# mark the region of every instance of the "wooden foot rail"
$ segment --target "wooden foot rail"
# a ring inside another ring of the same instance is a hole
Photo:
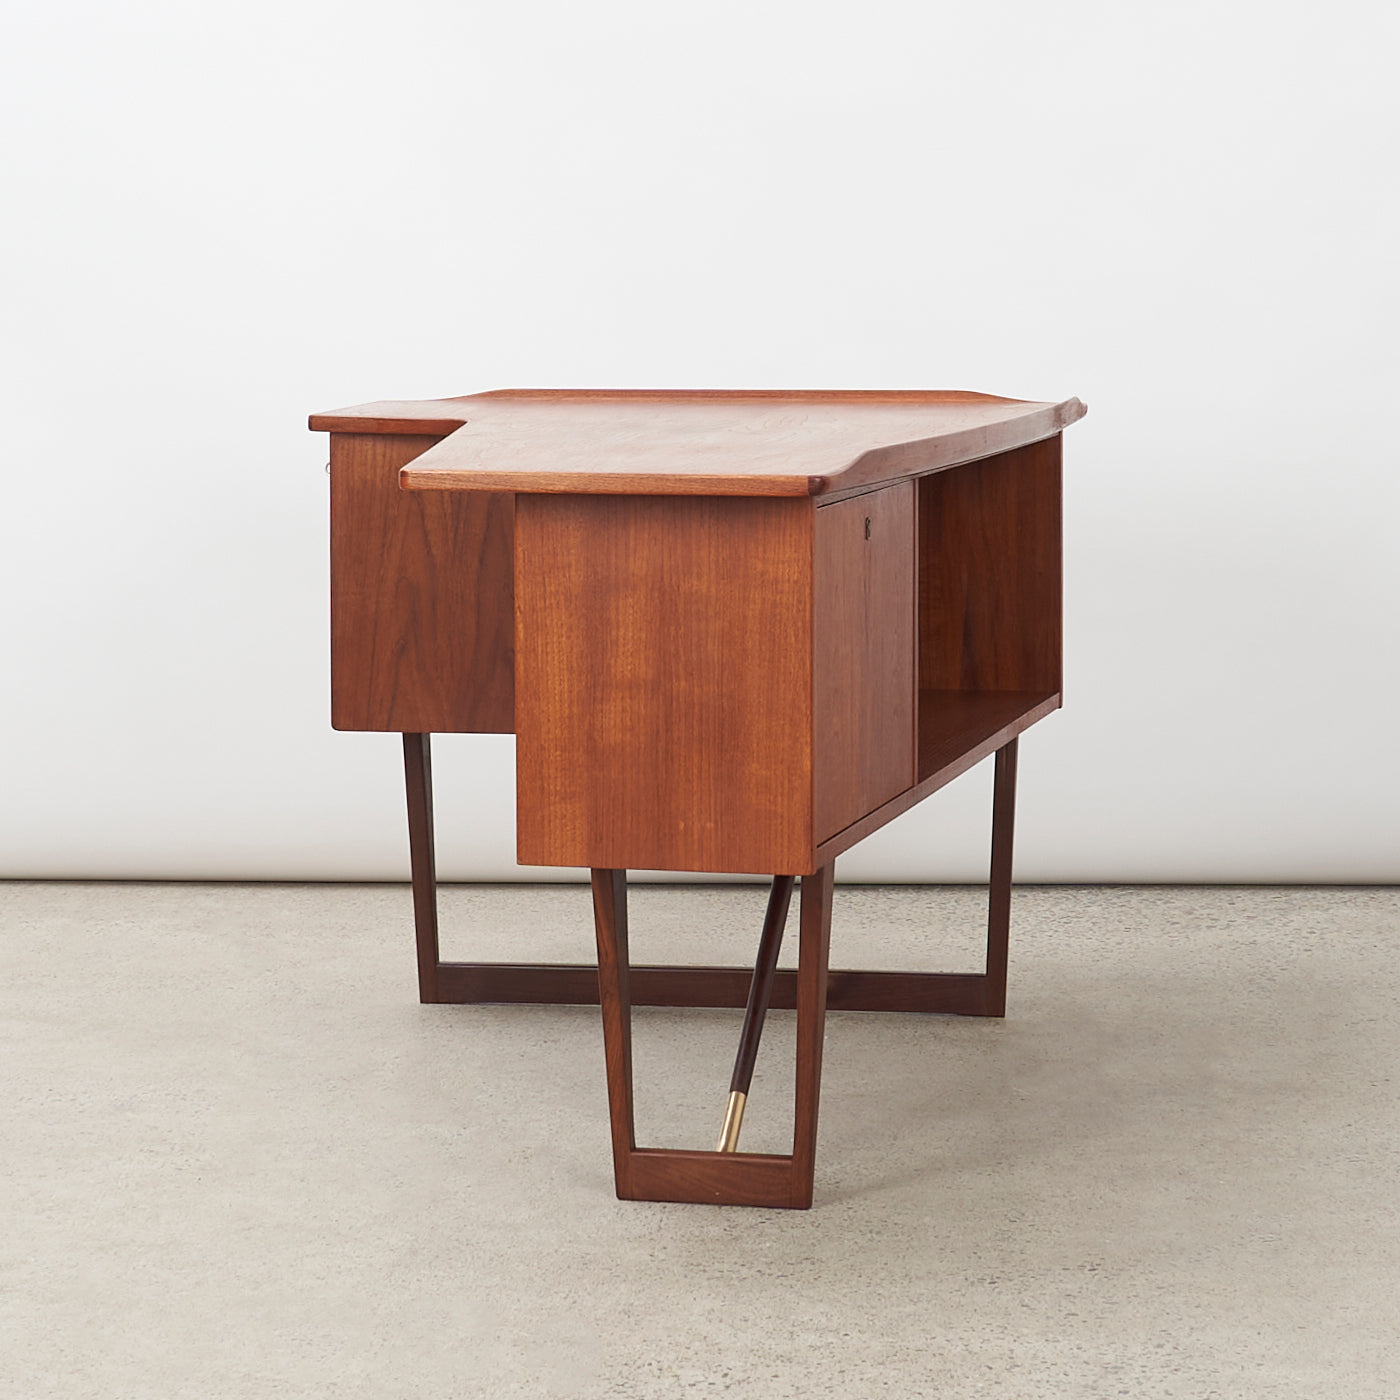
[[[599,1005],[597,964],[439,963],[435,971],[435,994],[423,1001],[457,1004],[499,1003]],[[829,1009],[843,1011],[873,1011],[982,1016],[1000,1014],[989,1010],[989,980],[985,974],[937,973],[855,970],[829,971]],[[746,967],[637,965],[631,968],[631,993],[634,1006],[744,1009],[751,985],[752,969]],[[769,1008],[792,1011],[797,1006],[797,973],[781,967],[775,973]]]

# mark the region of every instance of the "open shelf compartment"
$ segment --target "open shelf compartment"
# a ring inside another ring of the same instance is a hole
[[[1061,461],[1059,436],[921,478],[917,482],[917,703],[916,784],[922,784],[971,750],[1059,697],[1062,671]]]

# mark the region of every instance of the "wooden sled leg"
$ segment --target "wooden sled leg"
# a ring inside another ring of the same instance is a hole
[[[812,1204],[818,1103],[824,1026],[833,869],[830,864],[802,880],[798,989],[797,1076],[793,1155],[638,1148],[635,1141],[630,1032],[630,971],[627,958],[626,880],[624,871],[601,869],[591,871],[599,958],[598,997],[602,1010],[616,1191],[620,1199],[806,1209]]]

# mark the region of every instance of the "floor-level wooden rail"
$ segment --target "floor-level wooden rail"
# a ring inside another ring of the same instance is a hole
[[[597,964],[438,963],[435,967],[434,994],[422,1000],[452,1004],[511,1003],[599,1005]],[[982,1016],[1002,1014],[988,1009],[995,993],[986,974],[938,973],[855,970],[830,970],[828,1004],[830,1010],[910,1012]],[[637,1006],[689,1008],[745,1008],[753,971],[747,967],[638,965],[631,968],[631,1000]],[[769,1007],[786,1011],[796,1008],[797,971],[779,968],[776,973]]]

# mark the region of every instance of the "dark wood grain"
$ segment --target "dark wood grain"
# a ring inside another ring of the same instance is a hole
[[[995,762],[992,839],[988,916],[986,997],[986,1015],[1000,1017],[1005,1015],[1014,836],[1014,820],[1018,740],[1013,739],[997,751]]]
[[[730,1092],[749,1093],[767,1010],[769,1006],[794,881],[792,876],[776,876],[771,889],[745,1010],[739,1045],[730,1081]]]
[[[828,993],[828,965],[834,864],[827,863],[801,881],[799,966],[797,973],[797,1036],[792,1186],[791,1205],[802,1210],[811,1206],[813,1194],[820,1087]]]
[[[599,1005],[598,968],[593,964],[447,963],[437,965],[437,1001],[456,1004],[540,1004]],[[833,970],[828,973],[828,1009],[834,1011],[868,1011],[984,1015],[984,974]],[[752,983],[752,971],[744,967],[632,966],[629,978],[630,1002],[636,1006],[743,1009]],[[791,1010],[796,1007],[797,975],[793,970],[779,968],[775,975],[769,1004],[772,1009]]]
[[[792,1157],[751,1154],[637,1150],[634,1132],[630,1038],[630,981],[628,964],[625,871],[593,870],[592,883],[599,957],[598,985],[603,1019],[616,1190],[619,1198],[782,1207],[808,1209],[813,1197],[817,1124],[826,1005],[833,867],[828,865],[802,881],[799,965],[797,972],[797,1036],[794,1147]]]
[[[800,874],[811,855],[811,589],[812,505],[806,501],[657,497],[521,496],[516,515],[518,860],[525,864],[613,867],[624,850],[635,868]]]
[[[932,690],[1059,692],[1061,688],[1061,444],[1059,436],[926,478],[919,482],[920,638],[920,689]]]
[[[910,787],[915,780],[915,483],[901,482],[818,509],[815,516],[813,637],[814,709],[814,829],[818,841],[824,840]]]
[[[598,957],[597,985],[604,1032],[606,1070],[616,1191],[619,1199],[631,1198],[630,1159],[635,1146],[631,1041],[631,1015],[626,888],[626,871],[618,869],[592,870],[591,875]]]
[[[726,1153],[657,1149],[638,1149],[630,1154],[631,1199],[666,1202],[784,1208],[792,1206],[793,1161],[790,1157],[770,1154]]]
[[[440,962],[437,909],[430,735],[405,732],[403,739],[412,890],[414,907],[417,963],[420,1001],[426,1004],[439,1002],[438,973]]]
[[[513,732],[512,497],[500,494],[420,496],[398,490],[398,469],[433,444],[432,436],[335,433],[331,440],[331,620],[332,724],[336,729],[411,732]]]

